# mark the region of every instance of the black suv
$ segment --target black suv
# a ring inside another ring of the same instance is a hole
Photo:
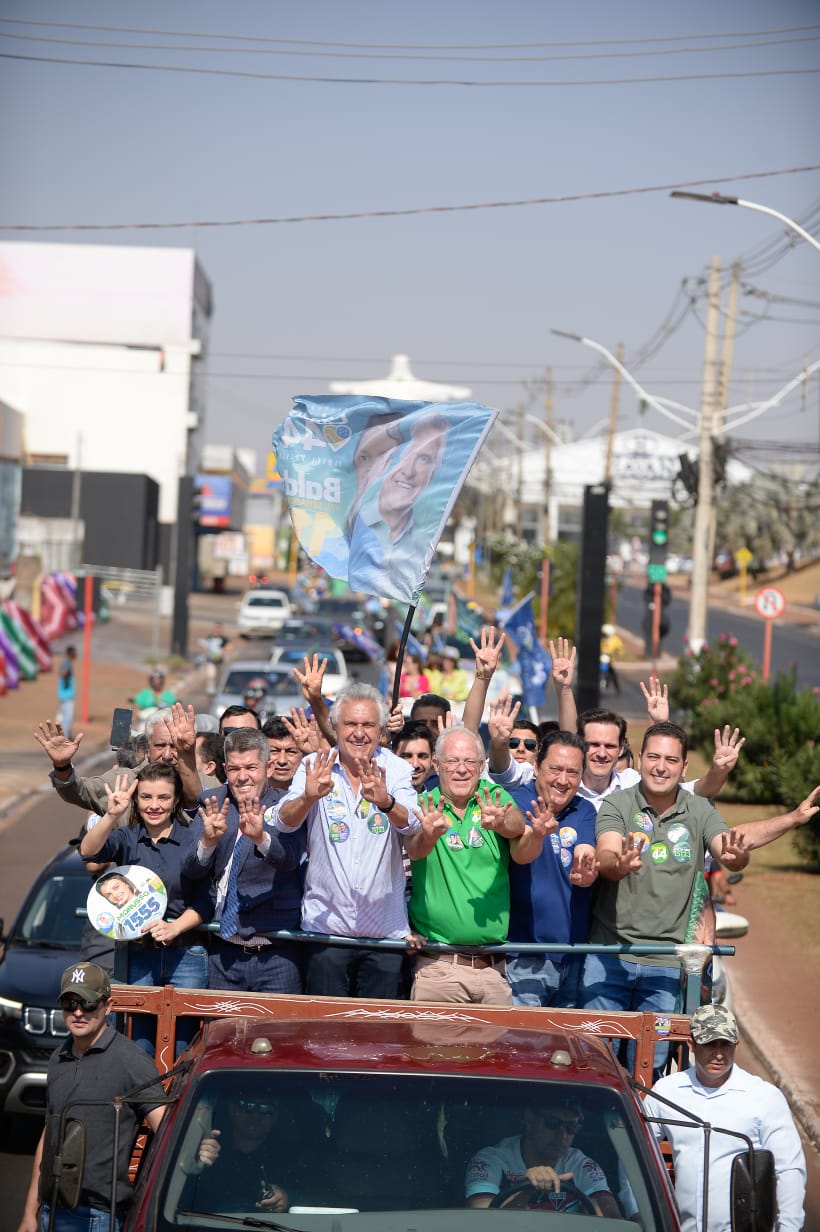
[[[91,880],[75,847],[66,846],[45,866],[35,881],[7,935],[0,919],[0,1112],[42,1114],[45,1107],[46,1066],[50,1055],[67,1034],[59,1006],[60,981],[64,969],[79,959],[84,920],[77,910],[85,911]]]

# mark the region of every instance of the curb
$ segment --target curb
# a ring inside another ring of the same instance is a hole
[[[763,1021],[755,1015],[747,1016],[735,1009],[735,1014],[742,1031],[744,1043],[754,1055],[759,1064],[770,1076],[772,1082],[785,1096],[793,1114],[811,1143],[816,1149],[820,1149],[820,1118],[816,1109],[806,1102],[801,1092],[790,1079],[777,1065],[774,1059],[777,1055],[778,1041],[769,1034]]]

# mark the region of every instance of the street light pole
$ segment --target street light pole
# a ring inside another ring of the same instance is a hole
[[[693,567],[691,583],[688,637],[690,652],[697,653],[706,641],[708,601],[708,586],[711,570],[711,526],[714,502],[713,446],[714,418],[720,390],[717,356],[720,307],[720,258],[714,257],[710,264],[699,439],[699,469],[698,492],[693,531]]]
[[[671,197],[678,199],[691,200],[721,205],[731,205],[738,206],[769,215],[782,222],[802,239],[820,252],[820,243],[791,218],[769,207],[735,197],[717,193],[709,194],[703,194],[678,190],[670,193]]]

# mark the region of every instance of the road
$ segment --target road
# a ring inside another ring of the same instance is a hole
[[[798,687],[820,688],[820,624],[801,626],[775,622],[772,640],[772,674],[796,665]],[[707,620],[707,640],[713,642],[722,634],[736,636],[758,665],[762,663],[764,622],[755,615],[745,615],[716,606],[710,606]],[[643,588],[626,584],[618,595],[617,624],[641,637],[645,610]],[[670,632],[661,645],[663,651],[676,657],[684,653],[689,607],[687,598],[673,596],[670,606]]]

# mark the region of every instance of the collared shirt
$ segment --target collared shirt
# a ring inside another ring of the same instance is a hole
[[[362,798],[361,789],[354,791],[344,766],[337,760],[331,768],[332,790],[312,807],[303,822],[307,826],[308,866],[302,908],[302,928],[307,931],[353,937],[404,937],[408,931],[401,835],[385,814]],[[418,797],[412,787],[410,764],[380,746],[374,755],[377,763],[385,772],[387,792],[408,810],[408,824],[401,833],[409,835],[421,828],[415,812]],[[279,811],[285,803],[302,797],[305,787],[305,760],[299,765],[289,790],[276,807],[274,828],[285,835],[294,830],[279,821]]]
[[[755,1148],[769,1149],[774,1155],[778,1213],[775,1232],[795,1232],[804,1226],[803,1206],[806,1187],[806,1165],[800,1139],[785,1097],[776,1087],[734,1065],[726,1081],[718,1087],[704,1087],[698,1079],[695,1067],[661,1078],[652,1090],[713,1125],[747,1134]],[[702,1225],[704,1138],[701,1126],[649,1125],[658,1140],[667,1137],[673,1148],[676,1194],[682,1217],[682,1232],[704,1232]],[[732,1161],[743,1148],[741,1140],[713,1130],[710,1139],[709,1170],[710,1176],[707,1232],[731,1232],[730,1183]],[[644,1101],[646,1115],[682,1120],[682,1116],[650,1096]]]
[[[580,845],[595,849],[595,812],[590,802],[582,799],[576,794],[556,816],[559,829],[545,840],[541,854],[531,863],[520,865],[513,863],[510,868],[510,888],[511,904],[509,941],[556,943],[561,942],[586,942],[588,934],[589,911],[592,888],[573,885],[569,880],[576,847]],[[515,802],[523,813],[531,805],[522,789],[512,795]]]

